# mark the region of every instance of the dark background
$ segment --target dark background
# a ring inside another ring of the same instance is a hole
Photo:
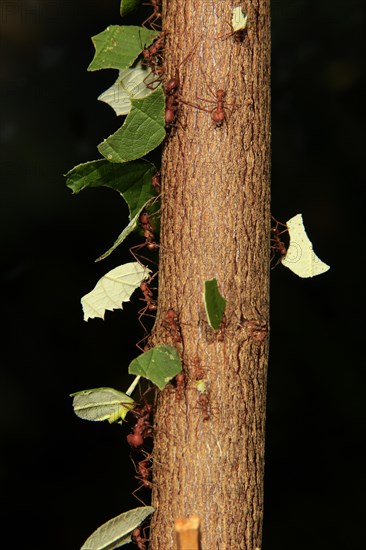
[[[126,375],[128,363],[136,354],[135,343],[141,332],[134,313],[139,304],[127,304],[123,310],[107,314],[105,321],[83,322],[80,297],[91,290],[102,274],[131,258],[123,245],[99,265],[93,260],[108,248],[127,222],[127,207],[114,191],[100,188],[72,196],[63,175],[76,164],[99,158],[96,146],[121,125],[111,108],[96,98],[115,81],[116,71],[86,72],[94,52],[91,37],[112,24],[121,24],[118,0],[0,1],[1,184],[1,304],[2,308],[1,383],[1,491],[6,514],[2,535],[3,547],[77,549],[95,528],[112,517],[140,504],[129,495],[135,486],[125,435],[129,429],[82,421],[73,414],[69,392],[105,385],[125,389],[132,378]],[[280,265],[272,272],[271,351],[269,367],[264,550],[358,550],[364,547],[364,475],[365,367],[362,354],[364,279],[363,166],[364,144],[365,10],[363,1],[272,1],[272,148],[273,152],[272,213],[283,222],[301,211],[318,256],[332,266],[330,271],[318,278],[302,280]]]

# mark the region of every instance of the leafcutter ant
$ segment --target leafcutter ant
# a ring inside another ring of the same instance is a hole
[[[182,103],[211,114],[211,117],[216,127],[221,127],[226,120],[227,122],[227,115],[226,111],[229,110],[228,106],[234,107],[231,111],[235,108],[235,99],[233,104],[231,104],[226,101],[226,92],[222,89],[217,89],[216,94],[205,79],[208,88],[211,94],[213,99],[201,98],[203,97],[197,97],[197,99],[206,103],[210,103],[215,106],[211,108],[202,107],[193,103],[180,99]]]
[[[228,121],[227,120],[226,110],[228,105],[232,105],[234,107],[234,105],[227,103],[225,99],[226,95],[225,91],[221,89],[218,89],[215,94],[209,86],[209,89],[213,97],[215,97],[215,100],[212,100],[198,97],[197,99],[205,102],[214,104],[216,106],[212,109],[209,109],[192,104],[181,100],[182,102],[192,106],[197,109],[210,113],[213,121],[216,127],[221,127],[224,121]]]
[[[165,117],[165,125],[172,125],[175,119],[177,113],[178,105],[177,95],[180,83],[179,80],[178,76],[170,79],[166,84],[165,87],[166,100]]]
[[[152,177],[151,183],[159,196],[161,192],[161,175],[160,171],[157,171]]]
[[[136,423],[131,434],[127,435],[127,440],[129,444],[133,449],[137,450],[142,447],[144,443],[144,439],[152,436],[152,427],[150,423],[150,418],[153,408],[154,407],[146,402],[145,406],[140,409],[135,409],[131,411],[138,418]]]
[[[145,209],[140,215],[139,220],[140,227],[142,228],[145,239],[144,242],[134,246],[129,249],[134,258],[140,263],[139,257],[147,261],[147,262],[151,262],[152,260],[141,255],[136,252],[140,250],[145,247],[150,251],[154,251],[158,249],[160,245],[156,242],[153,230],[154,228],[151,223],[150,216]]]
[[[146,550],[146,546],[145,543],[147,540],[145,537],[145,532],[143,535],[144,538],[141,537],[141,532],[140,528],[136,528],[132,533],[131,538],[133,542],[137,545],[138,550]]]
[[[277,266],[283,256],[284,257],[287,253],[287,249],[286,245],[280,237],[283,234],[288,232],[287,225],[282,223],[277,220],[272,216],[272,218],[276,225],[271,228],[271,246],[272,252],[271,263],[276,259],[275,263],[272,267],[272,269]],[[278,226],[284,227],[284,229],[280,231]]]
[[[175,377],[176,387],[176,398],[179,402],[182,399],[183,393],[185,386],[185,376],[183,372],[181,372]]]
[[[143,281],[140,285],[140,289],[143,295],[142,300],[146,302],[146,304],[143,308],[138,311],[138,319],[143,329],[144,329],[145,335],[136,345],[143,352],[149,349],[148,343],[143,349],[140,345],[140,343],[148,339],[149,334],[147,329],[142,321],[142,316],[146,315],[150,317],[156,317],[152,313],[157,311],[157,300],[153,298],[153,290],[157,290],[151,288],[150,284],[152,280],[157,274],[156,272],[147,282]],[[146,313],[149,311],[150,313]]]
[[[160,8],[161,0],[150,0],[150,1],[142,4],[142,5],[147,6],[152,6],[153,8],[153,12],[142,24],[142,26],[146,28],[147,24],[148,26],[149,24],[152,29],[156,30],[157,28],[156,22],[160,19],[161,20],[162,19],[162,15],[160,11]]]
[[[151,89],[154,89],[157,82],[160,82],[161,78],[164,73],[164,69],[162,65],[162,57],[161,55],[164,45],[165,38],[168,33],[164,30],[159,36],[153,43],[152,45],[147,48],[144,48],[142,52],[143,58],[142,64],[148,66],[152,71],[145,77],[144,82],[146,86]],[[155,75],[158,77],[151,81],[149,79],[151,74]]]
[[[173,309],[168,309],[165,314],[165,319],[163,323],[164,325],[168,330],[174,342],[180,342],[182,341],[181,337],[179,324],[178,321],[178,317],[176,313]]]

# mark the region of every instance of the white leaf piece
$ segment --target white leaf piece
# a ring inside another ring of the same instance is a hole
[[[99,527],[85,542],[81,548],[81,550],[113,550],[131,542],[131,536],[135,528],[136,528],[150,515],[155,511],[154,507],[149,506],[145,506],[130,510],[119,515]]]
[[[131,262],[117,267],[111,270],[99,280],[93,290],[81,298],[81,302],[84,313],[84,320],[86,321],[90,318],[98,317],[104,319],[105,310],[123,309],[122,303],[130,300],[130,297],[136,288],[138,288],[142,281],[148,278],[151,270],[137,262]]]
[[[243,30],[246,29],[248,16],[243,14],[241,6],[237,7],[233,8],[232,23],[233,32],[235,33]]]
[[[120,70],[118,78],[113,85],[99,96],[98,100],[103,101],[113,108],[117,116],[122,115],[127,115],[131,109],[131,99],[141,99],[152,93],[151,89],[147,88],[145,79],[147,78],[148,72],[140,63],[135,66],[137,67]]]
[[[118,421],[121,417],[122,421],[134,405],[134,400],[128,395],[113,388],[101,387],[77,392],[69,395],[73,398],[73,408],[76,415],[80,418],[91,421],[102,421],[107,420],[111,423]]]
[[[330,266],[321,261],[314,253],[312,244],[307,235],[303,223],[302,214],[298,214],[286,222],[290,238],[290,244],[287,253],[281,260],[282,264],[288,268],[300,277],[307,278],[322,274],[329,270]]]

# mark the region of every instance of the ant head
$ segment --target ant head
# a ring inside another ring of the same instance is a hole
[[[226,92],[224,90],[220,89],[218,90],[217,91],[217,99],[224,99],[226,95]]]
[[[177,319],[177,315],[173,309],[168,309],[166,312],[165,316],[167,321],[176,321]]]

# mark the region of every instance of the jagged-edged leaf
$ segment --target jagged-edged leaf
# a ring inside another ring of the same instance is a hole
[[[159,345],[140,355],[131,362],[129,366],[129,373],[142,376],[146,378],[155,384],[161,391],[168,384],[170,380],[176,376],[182,369],[180,357],[178,352],[174,347],[167,345]]]
[[[158,32],[137,26],[124,26],[110,25],[102,32],[92,37],[92,40],[96,51],[93,59],[88,68],[89,71],[112,68],[115,69],[124,69],[130,67],[140,54],[143,48],[152,44],[155,38],[159,36]]]
[[[134,11],[139,7],[141,0],[121,0],[120,7],[120,13],[121,17],[123,17]]]
[[[130,112],[131,106],[131,99],[141,99],[152,93],[150,89],[146,85],[146,80],[149,72],[139,63],[134,67],[121,70],[115,83],[98,97],[98,100],[105,102],[112,107],[117,115],[126,115]]]
[[[122,303],[129,301],[132,294],[139,286],[143,280],[147,279],[151,271],[137,262],[131,262],[117,267],[111,270],[100,279],[93,290],[82,297],[81,301],[84,313],[84,320],[86,321],[90,318],[100,317],[104,320],[105,310],[123,309]]]
[[[146,506],[133,509],[123,513],[110,520],[98,528],[85,542],[81,548],[81,550],[113,550],[126,544],[131,542],[131,536],[134,530],[150,515],[155,511],[155,508],[150,506]]]
[[[124,393],[112,388],[104,387],[75,392],[69,395],[73,398],[73,408],[76,415],[80,418],[91,421],[102,421],[107,420],[111,423],[115,422],[120,419],[124,419],[128,412],[134,405],[134,400],[129,396]]]
[[[156,90],[146,97],[142,99],[135,99],[131,100],[132,107],[121,128],[102,142],[98,147],[99,152],[110,162],[118,162],[122,163],[140,158],[144,156],[161,144],[165,136],[165,98],[161,85]]]
[[[156,170],[155,165],[143,160],[138,160],[121,164],[111,163],[104,159],[84,163],[76,166],[65,175],[67,179],[66,184],[75,194],[86,188],[105,186],[113,189],[119,192],[127,203],[129,210],[131,221],[153,195],[157,195],[151,183],[151,179]]]
[[[284,265],[300,277],[307,278],[315,276],[324,273],[330,269],[330,266],[321,261],[315,254],[313,250],[313,246],[309,238],[306,233],[302,218],[302,214],[298,214],[286,222],[290,238],[290,244],[286,254],[281,260],[282,264]]]
[[[204,301],[208,322],[211,327],[216,330],[220,327],[227,301],[225,299],[219,292],[218,287],[217,280],[214,278],[205,282],[204,291]]]
[[[111,248],[109,249],[103,254],[94,261],[99,261],[103,260],[107,257],[126,239],[128,235],[138,227],[139,227],[139,217],[142,212],[148,205],[150,201],[147,201],[141,208],[130,222],[124,229],[117,239],[113,244]]]

